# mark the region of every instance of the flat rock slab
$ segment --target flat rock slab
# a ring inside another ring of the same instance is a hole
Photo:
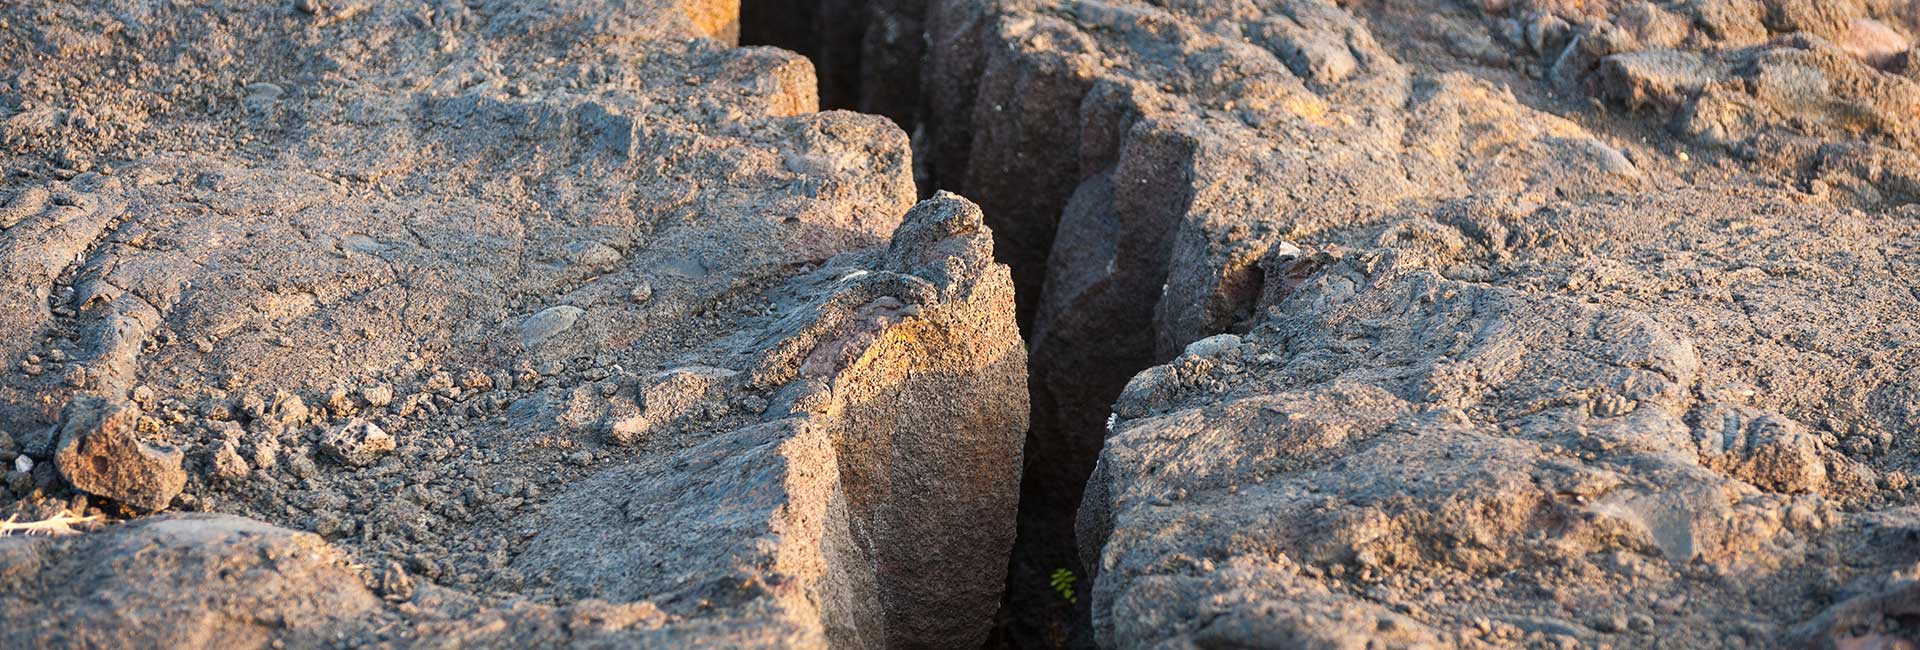
[[[9,647],[199,647],[266,648],[276,644],[307,645],[331,643],[341,629],[360,629],[381,605],[344,554],[314,534],[289,530],[242,517],[197,513],[160,515],[68,538],[9,537],[0,541],[5,589],[1,636]]]

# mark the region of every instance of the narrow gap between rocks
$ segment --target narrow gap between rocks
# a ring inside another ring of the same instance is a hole
[[[912,136],[916,182],[923,198],[938,190],[954,191],[981,205],[994,232],[996,257],[1011,268],[1016,287],[1019,326],[1029,349],[1030,428],[1025,446],[1017,538],[1009,560],[1006,588],[988,648],[1093,648],[1088,628],[1091,573],[1082,563],[1075,532],[1076,514],[1103,443],[1107,416],[1128,379],[1156,363],[1149,296],[1159,281],[1131,283],[1113,290],[1093,310],[1114,313],[1110,322],[1036,323],[1056,230],[1084,182],[1077,158],[1080,134],[1073,124],[1005,141],[1006,132],[1035,131],[1012,109],[994,124],[944,124],[928,97],[937,93],[925,58],[935,55],[924,28],[933,21],[925,0],[743,0],[740,45],[778,47],[803,54],[816,65],[821,110],[850,110],[890,117]],[[1037,113],[1078,103],[1086,89],[1056,82],[1026,107]],[[996,140],[992,156],[974,150],[981,140]]]

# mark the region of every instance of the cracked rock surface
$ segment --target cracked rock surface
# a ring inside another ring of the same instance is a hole
[[[875,50],[925,49],[912,121],[922,178],[980,201],[1014,274],[1031,351],[1034,421],[1003,632],[1010,645],[1056,647],[1905,647],[1915,642],[1909,531],[1920,424],[1916,195],[1914,38],[1920,26],[1910,2],[1481,0],[1465,2],[1081,0],[928,0],[882,11],[808,2],[856,37],[819,33],[808,45],[820,60],[868,60]],[[889,15],[914,15],[927,32],[920,44],[888,45]],[[1048,580],[1064,569],[1080,576],[1077,604]]]
[[[1908,648],[1920,643],[1920,316],[1919,12],[1906,0],[631,0],[226,0],[183,2],[25,0],[0,7],[0,443],[7,525],[94,514],[81,536],[0,539],[0,646],[1469,648],[1710,647]]]
[[[1013,285],[975,205],[947,194],[916,205],[907,135],[882,117],[819,111],[811,63],[789,52],[733,46],[738,3],[684,0],[441,2],[398,0],[161,2],[12,2],[0,10],[0,332],[0,424],[7,460],[30,464],[4,501],[27,520],[64,512],[107,514],[114,522],[78,538],[4,542],[8,598],[0,626],[7,647],[542,646],[964,647],[983,641],[999,596],[1011,542],[1027,411],[1025,355],[1015,324]],[[164,509],[194,513],[118,521],[124,514]]]

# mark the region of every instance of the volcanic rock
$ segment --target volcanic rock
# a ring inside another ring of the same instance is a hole
[[[347,618],[298,628],[265,623],[231,635],[144,599],[143,593],[204,588],[155,564],[145,580],[94,584],[93,597],[150,626],[106,625],[86,632],[89,644],[206,646],[429,645],[453,638],[484,646],[617,645],[972,647],[984,642],[1002,589],[1028,408],[1012,286],[973,204],[944,195],[917,208],[908,135],[885,118],[819,110],[812,64],[791,52],[732,46],[738,3],[704,0],[477,2],[227,0],[163,4],[108,1],[7,3],[0,14],[0,157],[5,226],[0,232],[0,418],[10,431],[59,426],[81,460],[60,463],[75,488],[150,509],[179,493],[195,508],[323,535],[358,566],[401,568],[378,581],[392,601],[336,608]],[[719,379],[698,391],[643,390],[645,379],[674,368],[710,368]],[[611,447],[601,425],[639,411],[648,432]],[[94,623],[93,614],[52,608],[32,613],[49,628]],[[115,401],[139,386],[153,405],[147,417]],[[121,456],[153,464],[152,482],[131,482]],[[88,534],[104,541],[151,522],[137,519]],[[93,439],[112,442],[104,470],[91,465]],[[196,562],[219,563],[226,550],[207,541]],[[313,461],[330,454],[353,471]]]
[[[342,553],[313,534],[297,532],[239,517],[210,514],[172,514],[153,517],[83,535],[60,538],[9,537],[0,540],[0,555],[6,567],[0,598],[0,637],[8,647],[194,647],[265,648],[279,642],[304,646],[331,643],[338,629],[363,627],[378,605]]]
[[[186,481],[182,452],[177,449],[155,445],[144,440],[137,429],[141,416],[140,410],[129,403],[82,396],[74,401],[65,410],[55,461],[62,477],[78,489],[148,511],[164,510],[182,490]]]

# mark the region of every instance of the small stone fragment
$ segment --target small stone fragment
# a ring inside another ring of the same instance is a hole
[[[380,408],[391,404],[394,398],[394,391],[391,385],[385,384],[378,384],[373,386],[363,387],[360,391],[361,398],[371,407]]]
[[[356,410],[356,406],[351,398],[346,386],[335,384],[328,389],[326,400],[326,406],[329,411],[335,414],[350,414]]]
[[[360,467],[371,465],[381,456],[396,449],[396,443],[392,436],[373,423],[356,418],[330,432],[322,441],[322,450],[341,463],[349,466]]]
[[[519,341],[523,347],[535,347],[550,338],[572,327],[585,312],[581,308],[564,305],[549,308],[531,316],[520,327]]]
[[[230,441],[223,441],[216,446],[212,456],[212,475],[216,478],[228,481],[237,481],[246,478],[251,471],[238,449],[236,444]]]
[[[283,390],[277,392],[266,404],[262,416],[268,425],[278,431],[305,421],[312,412],[300,397]]]

